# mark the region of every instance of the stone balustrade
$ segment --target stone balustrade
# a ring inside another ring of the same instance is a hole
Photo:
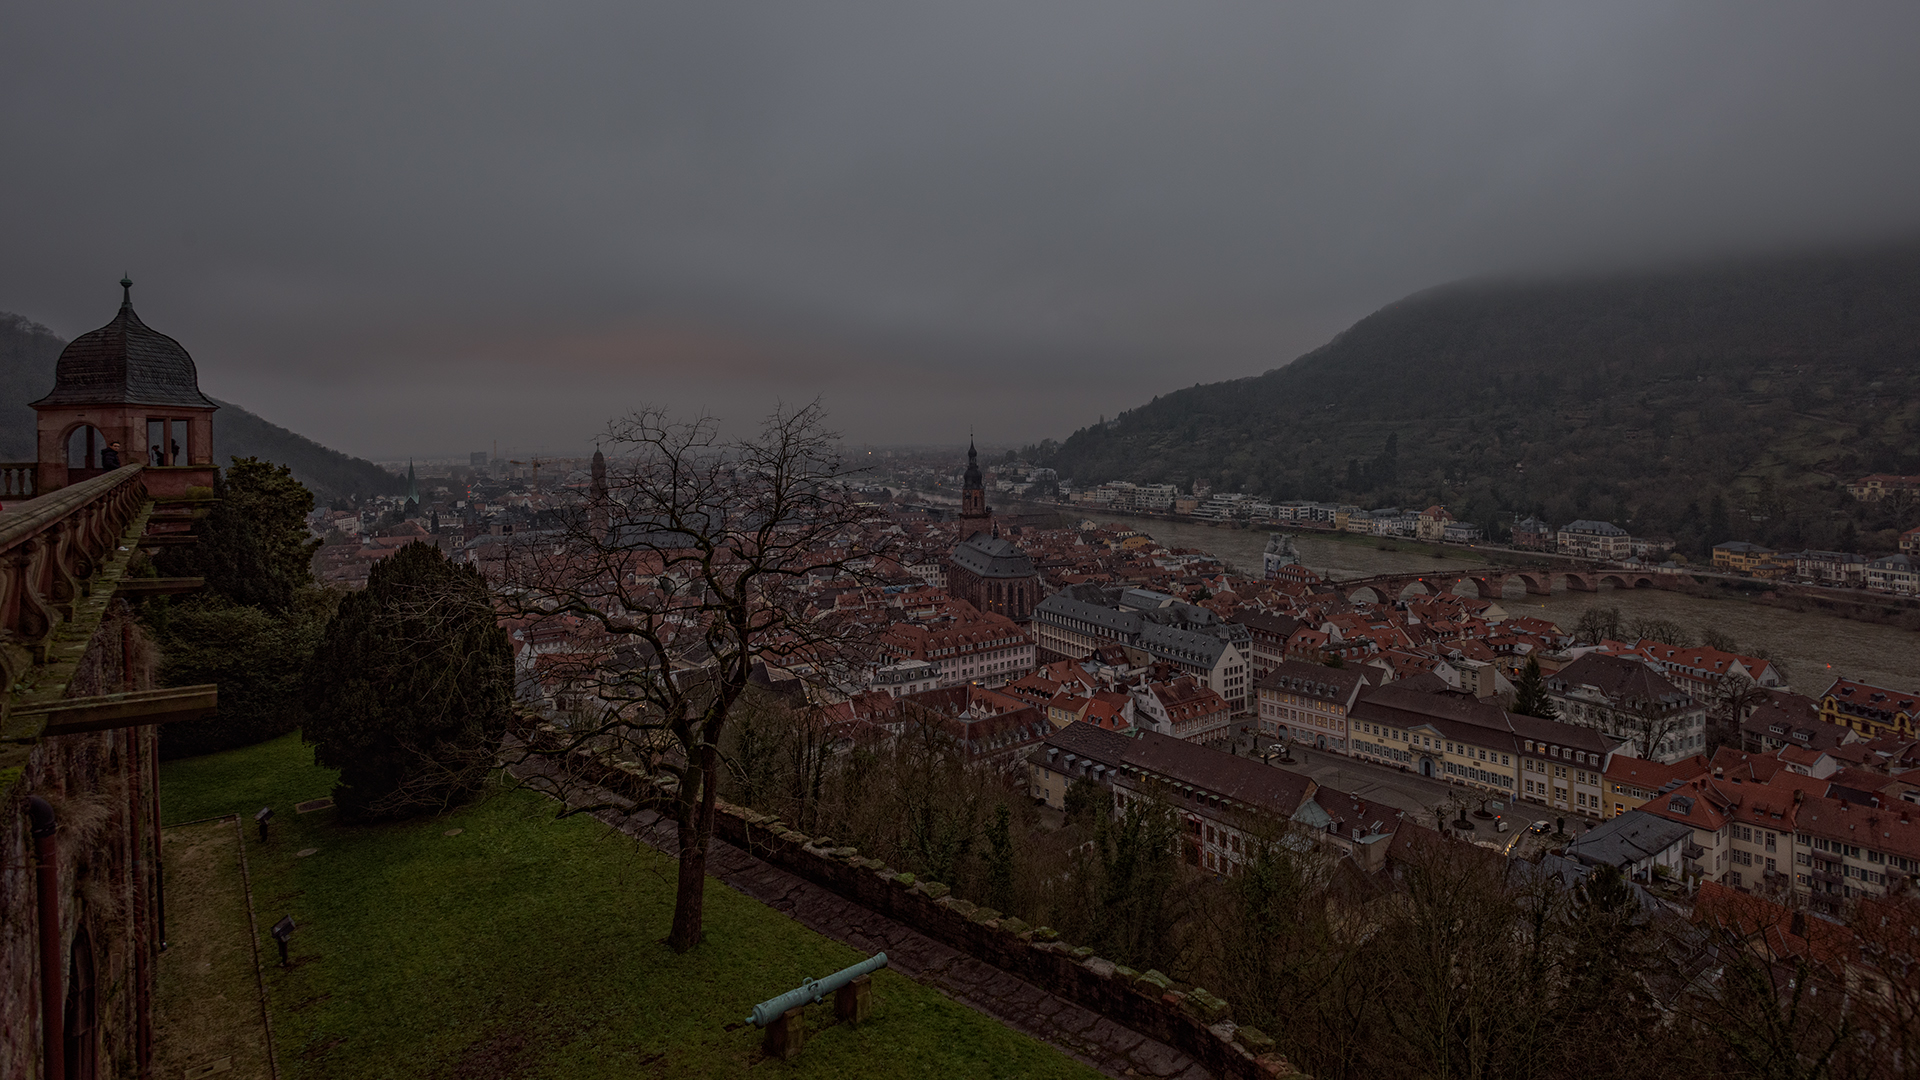
[[[75,618],[75,604],[91,595],[94,576],[107,564],[151,505],[139,465],[130,465],[0,510],[0,647],[10,686],[25,666],[47,663],[50,648],[62,626]]]

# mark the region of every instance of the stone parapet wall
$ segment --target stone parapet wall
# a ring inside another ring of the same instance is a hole
[[[1299,1076],[1264,1033],[1234,1024],[1230,1004],[1198,988],[1182,991],[1159,972],[1138,973],[1057,939],[1057,934],[953,896],[945,884],[916,880],[854,850],[795,832],[774,818],[722,802],[716,806],[715,835],[768,863],[906,925],[1057,996],[1076,1003],[1186,1053],[1223,1080],[1262,1080]],[[615,791],[662,813],[671,813],[671,803],[635,765],[594,761],[578,754],[566,765],[572,775]]]

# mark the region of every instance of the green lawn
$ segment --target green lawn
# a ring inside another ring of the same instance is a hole
[[[672,911],[673,863],[588,818],[555,819],[548,799],[508,790],[445,816],[392,826],[352,827],[335,824],[331,810],[296,815],[293,803],[327,794],[333,780],[294,735],[252,748],[164,765],[162,777],[164,816],[169,823],[275,807],[272,841],[259,846],[249,820],[248,856],[264,957],[276,956],[267,928],[285,914],[297,920],[291,971],[270,967],[267,978],[278,1058],[288,1078],[428,1077],[455,1080],[531,1077],[739,1076],[852,1077],[1095,1077],[1094,1071],[888,970],[875,975],[873,1019],[857,1029],[833,1023],[830,1004],[808,1007],[808,1048],[792,1063],[761,1059],[758,1031],[740,1022],[756,1002],[861,959],[862,953],[816,934],[712,880],[707,891],[707,943],[684,956],[660,945]],[[169,896],[170,906],[193,903],[189,896]]]

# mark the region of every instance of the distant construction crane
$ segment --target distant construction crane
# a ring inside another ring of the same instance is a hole
[[[530,465],[532,470],[532,494],[539,495],[539,470],[544,462],[536,456],[526,461],[508,459],[510,464],[519,465]],[[546,464],[552,463],[549,458]]]

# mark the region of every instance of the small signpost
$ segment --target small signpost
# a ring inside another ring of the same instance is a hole
[[[805,979],[801,986],[755,1006],[747,1021],[764,1030],[763,1048],[769,1056],[789,1060],[804,1048],[805,1038],[802,1010],[805,1005],[819,1002],[828,993],[834,993],[836,1017],[856,1026],[871,1014],[871,973],[888,965],[884,952],[819,980]]]

